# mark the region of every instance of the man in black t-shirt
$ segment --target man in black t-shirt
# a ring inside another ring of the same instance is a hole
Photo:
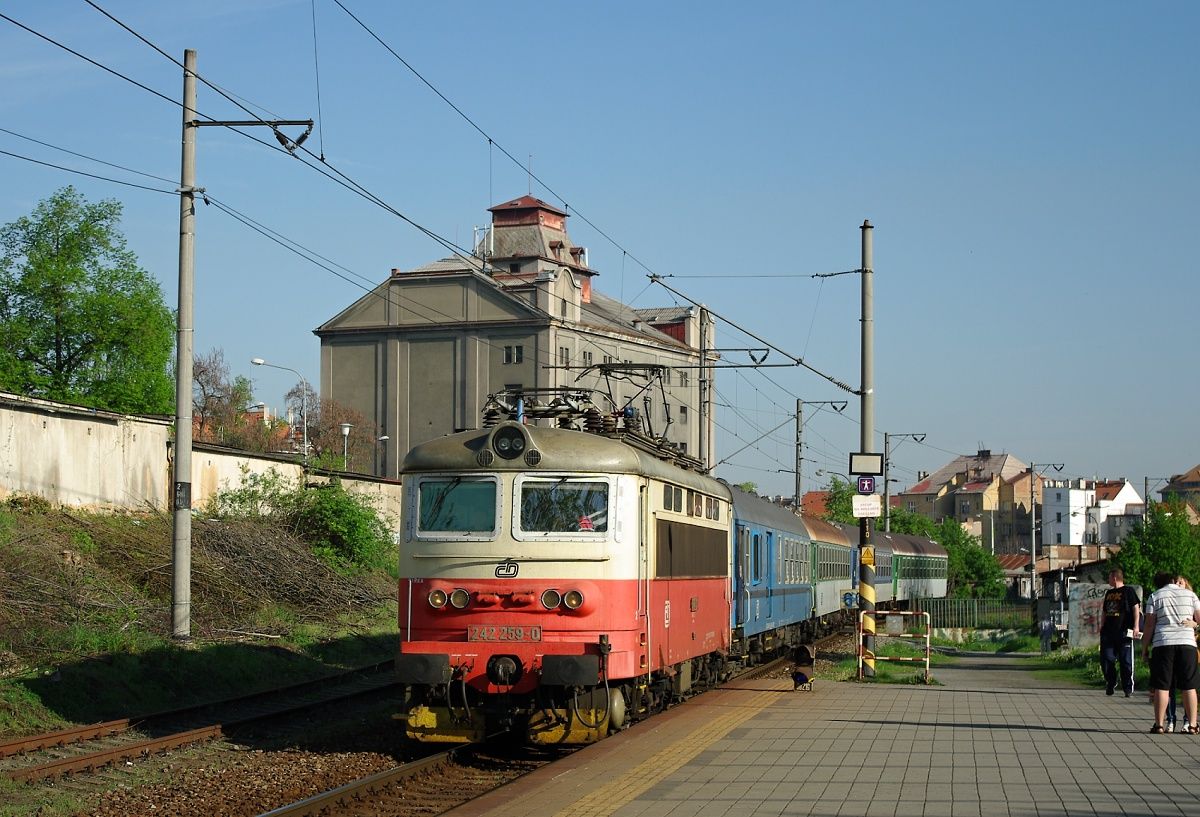
[[[1130,697],[1133,690],[1133,640],[1140,636],[1140,600],[1136,591],[1125,584],[1122,570],[1114,568],[1109,574],[1108,580],[1111,586],[1104,596],[1102,608],[1102,621],[1100,633],[1100,650],[1101,664],[1106,686],[1106,695],[1113,695],[1119,679],[1125,697]]]

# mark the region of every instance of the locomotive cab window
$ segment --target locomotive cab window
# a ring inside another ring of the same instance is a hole
[[[518,483],[517,504],[519,515],[519,530],[525,533],[542,534],[595,534],[608,532],[609,522],[609,485],[606,481],[584,478],[563,477],[553,478],[526,478]]]
[[[460,476],[420,478],[417,483],[417,535],[430,535],[434,538],[444,538],[448,534],[460,535],[464,534],[490,538],[496,533],[498,486],[496,478],[468,478]]]

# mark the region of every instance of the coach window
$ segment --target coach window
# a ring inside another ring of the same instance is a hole
[[[498,487],[495,478],[471,479],[460,477],[432,477],[420,479],[417,484],[417,535],[428,535],[432,538],[447,538],[444,534],[467,535],[471,538],[493,538],[496,531]]]
[[[758,583],[761,579],[761,535],[756,532],[753,536],[753,543],[752,556],[753,560],[752,567],[752,578],[753,582]]]
[[[587,479],[575,479],[562,477],[546,479],[524,479],[518,483],[519,507],[519,527],[523,533],[558,534],[583,533],[587,534],[604,533],[608,528],[608,506],[609,486],[607,482]]]

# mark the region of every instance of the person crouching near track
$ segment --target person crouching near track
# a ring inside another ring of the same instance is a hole
[[[1189,734],[1197,734],[1197,696],[1196,689],[1198,678],[1195,626],[1200,622],[1200,600],[1195,593],[1180,586],[1168,577],[1165,583],[1147,599],[1143,637],[1143,657],[1150,657],[1150,685],[1153,697],[1154,723],[1150,733],[1160,734],[1165,732],[1164,721],[1172,682],[1182,698],[1187,725],[1182,731]]]

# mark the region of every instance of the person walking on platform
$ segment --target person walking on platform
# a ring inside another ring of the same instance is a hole
[[[1113,695],[1119,681],[1125,697],[1131,697],[1133,690],[1133,640],[1140,636],[1140,600],[1136,591],[1124,583],[1123,570],[1114,567],[1107,578],[1111,586],[1103,598],[1100,638],[1101,665],[1106,685],[1106,695]]]
[[[1150,686],[1152,691],[1155,723],[1151,729],[1151,733],[1160,734],[1165,732],[1164,721],[1168,704],[1169,691],[1173,684],[1182,699],[1187,724],[1182,731],[1189,734],[1200,733],[1197,724],[1197,683],[1200,678],[1197,667],[1196,626],[1200,621],[1200,600],[1194,592],[1182,587],[1171,580],[1149,597],[1147,603],[1143,656],[1150,658]]]

